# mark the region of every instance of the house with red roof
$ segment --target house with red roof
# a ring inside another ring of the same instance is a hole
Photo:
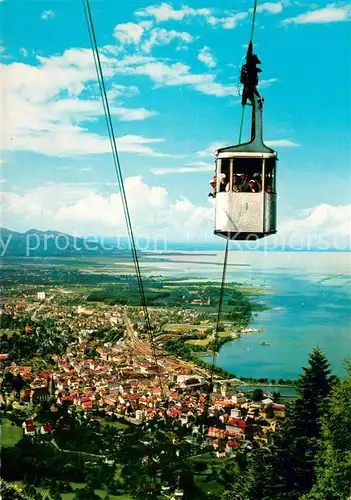
[[[227,430],[229,435],[232,436],[243,436],[245,433],[247,427],[247,423],[243,420],[238,418],[232,418],[227,422],[226,426],[226,430]]]
[[[73,404],[73,403],[75,399],[75,395],[73,394],[69,395],[63,395],[57,398],[56,404],[62,404],[63,402],[67,402],[71,404]]]
[[[271,409],[273,410],[275,418],[276,417],[286,418],[285,417],[285,405],[277,404],[272,404]]]
[[[23,422],[22,426],[25,435],[31,435],[31,436],[35,435],[35,426],[33,420],[27,420]]]
[[[86,411],[92,409],[93,407],[93,401],[91,400],[85,400],[87,401],[82,401],[81,405],[83,409],[84,410]]]
[[[109,396],[107,396],[103,398],[104,402],[108,405],[114,407],[118,406],[117,405],[117,399],[114,398]]]
[[[226,445],[226,452],[229,454],[233,453],[239,446],[236,440],[229,440]]]
[[[215,427],[211,426],[213,427],[209,427],[208,433],[208,437],[211,438],[225,438],[228,434],[227,430],[222,429]]]
[[[51,424],[47,423],[47,424],[42,425],[40,429],[40,432],[43,434],[48,434],[52,432],[53,430],[53,428]]]

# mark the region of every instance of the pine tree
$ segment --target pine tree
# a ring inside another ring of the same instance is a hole
[[[303,493],[311,490],[315,476],[314,469],[317,455],[320,445],[318,440],[321,434],[321,426],[320,419],[328,410],[329,394],[335,378],[330,376],[329,364],[321,350],[318,348],[313,350],[309,357],[309,366],[303,369],[303,373],[298,382],[298,386],[301,396],[288,407],[288,415],[281,427],[273,436],[271,445],[268,450],[260,450],[253,454],[249,473],[250,493],[247,497],[252,498],[285,500],[288,496],[289,500],[299,499]]]
[[[351,496],[351,378],[347,378],[334,387],[331,397],[330,412],[324,417],[322,425],[322,436],[320,442],[320,450],[317,457],[317,462],[316,473],[317,477],[316,482],[310,493],[303,497],[306,500],[344,500]],[[351,377],[351,361],[348,368],[348,372]]]

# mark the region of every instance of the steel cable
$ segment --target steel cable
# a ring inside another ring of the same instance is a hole
[[[124,185],[123,177],[111,116],[103,74],[99,52],[89,0],[83,0],[84,11],[95,65],[99,86],[110,142],[114,164],[121,195],[122,204],[125,217],[135,269],[139,290],[143,312],[153,356],[154,359],[161,392],[161,398],[164,399],[164,394],[162,381],[158,363],[152,328],[148,311],[146,299],[135,242],[134,235]]]

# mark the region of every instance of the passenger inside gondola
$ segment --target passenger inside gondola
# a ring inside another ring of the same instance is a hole
[[[245,173],[241,173],[240,176],[239,192],[248,192],[249,188],[249,177],[247,172],[243,172]]]
[[[234,160],[233,169],[240,177],[239,191],[248,193],[252,192],[257,193],[262,191],[262,168],[263,166],[262,159],[254,158],[237,158]]]
[[[217,193],[222,192],[253,193],[259,193],[263,190],[267,193],[275,193],[275,161],[270,159],[265,159],[265,174],[263,180],[263,160],[260,158],[245,158],[222,159],[218,166],[217,173],[210,182],[213,191],[208,196],[215,198]]]
[[[235,192],[240,192],[238,179],[236,175],[237,174],[233,174],[232,181],[232,191]],[[230,191],[230,182],[228,182],[225,189],[227,192]]]
[[[218,176],[214,175],[210,182],[211,188],[212,186],[212,192],[207,196],[215,198],[216,197],[217,177]],[[225,191],[225,181],[226,177],[225,174],[220,174],[219,179],[219,190],[220,192]]]
[[[210,183],[209,183],[212,188],[212,192],[207,196],[212,197],[214,198],[216,194],[216,187],[217,181],[217,177],[216,175],[211,179]]]
[[[226,173],[225,175],[224,173],[220,175],[219,187],[219,191],[221,192],[225,191],[226,179]]]
[[[249,182],[249,192],[254,192],[256,193],[260,191],[260,187],[256,180],[255,179],[251,179]]]

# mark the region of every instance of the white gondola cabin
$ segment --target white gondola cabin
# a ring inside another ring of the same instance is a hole
[[[237,240],[256,240],[276,233],[277,229],[276,224],[276,169],[277,153],[263,143],[262,134],[262,100],[255,95],[253,99],[252,120],[251,141],[246,143],[220,149],[216,152],[215,225],[215,234],[222,237]]]

